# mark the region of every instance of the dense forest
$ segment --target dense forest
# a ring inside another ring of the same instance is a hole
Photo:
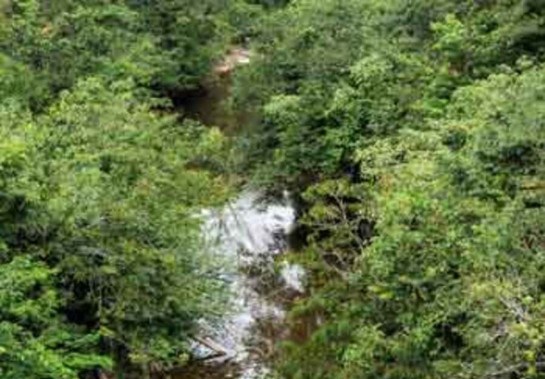
[[[545,0],[0,0],[0,379],[53,379],[124,378],[127,372],[146,379],[185,365],[191,358],[191,340],[203,319],[215,319],[228,310],[221,262],[202,245],[199,210],[222,206],[244,186],[257,186],[272,197],[288,189],[299,208],[296,232],[303,240],[288,256],[307,270],[306,293],[291,304],[286,329],[311,318],[314,326],[304,340],[285,340],[275,350],[270,378],[287,379],[502,379],[545,378]],[[183,102],[198,90],[228,49],[243,44],[252,52],[251,63],[234,70],[228,107],[231,112],[249,112],[253,115],[227,133],[188,117]]]
[[[187,360],[188,338],[197,319],[220,313],[222,284],[215,273],[215,265],[200,248],[198,220],[194,216],[197,209],[221,203],[230,193],[225,173],[213,165],[197,163],[221,158],[225,148],[221,133],[175,116],[169,109],[169,94],[182,93],[194,87],[226,45],[226,38],[231,35],[228,2],[208,1],[135,1],[9,0],[1,2],[0,45],[0,224],[0,377],[4,379],[69,379],[94,375],[99,369],[110,370],[128,364],[141,367],[144,376],[151,363],[163,365],[182,364]]]

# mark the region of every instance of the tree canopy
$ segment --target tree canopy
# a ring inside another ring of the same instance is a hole
[[[544,61],[545,4],[538,1],[320,1],[300,0],[270,14],[255,42],[258,60],[237,75],[235,102],[255,104],[261,117],[247,128],[245,145],[256,180],[272,189],[287,187],[302,195],[302,224],[307,232],[307,244],[291,258],[309,269],[309,296],[296,302],[291,315],[294,324],[311,317],[317,326],[306,342],[287,341],[277,356],[280,378],[539,378],[545,371],[543,333],[544,195],[545,126],[544,121],[545,66]]]
[[[0,377],[8,379],[77,379],[100,369],[119,371],[142,366],[141,375],[146,375],[151,363],[167,368],[187,362],[191,337],[199,320],[216,317],[223,308],[223,282],[219,275],[219,263],[203,247],[198,213],[204,208],[221,205],[232,191],[222,169],[199,163],[221,160],[226,151],[226,140],[216,128],[205,128],[196,121],[180,120],[171,110],[169,95],[196,87],[226,48],[231,31],[228,22],[230,2],[202,1],[115,2],[15,0],[0,2],[0,299]]]
[[[96,372],[132,372],[149,379],[151,367],[168,368],[186,363],[199,320],[216,317],[225,311],[223,266],[202,244],[199,211],[226,203],[240,182],[249,182],[273,193],[288,189],[298,201],[299,227],[306,241],[288,256],[307,270],[307,293],[292,303],[286,329],[310,319],[313,329],[304,340],[286,340],[275,353],[273,376],[285,379],[451,379],[514,379],[545,378],[545,2],[541,0],[120,0],[0,0],[0,377],[8,379],[88,379]],[[203,87],[216,62],[235,44],[251,50],[251,63],[233,72],[229,110],[251,114],[229,139],[219,129],[188,119],[183,100]]]

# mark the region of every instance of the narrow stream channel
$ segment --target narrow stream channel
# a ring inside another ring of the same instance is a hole
[[[216,355],[219,351],[225,353],[217,358],[198,360],[176,376],[175,379],[220,378],[254,379],[263,378],[269,371],[268,363],[277,342],[286,337],[283,323],[285,315],[285,306],[292,297],[303,291],[303,274],[300,268],[290,265],[281,259],[281,255],[287,247],[286,238],[294,223],[295,213],[288,199],[272,204],[262,204],[259,200],[259,194],[255,192],[245,192],[233,203],[221,210],[202,212],[206,220],[204,227],[205,238],[222,258],[233,263],[228,265],[224,274],[229,283],[232,309],[226,314],[218,325],[203,325],[200,340],[204,343],[196,343],[195,348],[196,354],[203,358]]]
[[[278,342],[286,337],[285,315],[287,307],[293,299],[304,292],[304,273],[301,267],[288,264],[281,256],[288,248],[288,236],[295,222],[295,210],[287,195],[273,203],[261,201],[259,190],[250,190],[242,193],[222,210],[204,210],[202,216],[204,220],[203,233],[205,240],[213,251],[228,262],[224,274],[229,284],[231,309],[217,325],[202,325],[200,334],[194,348],[197,359],[182,371],[174,373],[173,379],[262,379],[270,372],[270,360]],[[226,123],[222,116],[229,117],[234,115],[222,113],[222,104],[229,94],[229,78],[222,73],[222,79],[209,81],[214,84],[188,103],[187,114],[210,126],[222,126]],[[249,55],[238,49],[236,53],[245,60]],[[226,62],[232,64],[232,57],[228,56]]]

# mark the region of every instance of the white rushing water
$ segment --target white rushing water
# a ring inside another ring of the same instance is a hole
[[[222,348],[226,354],[220,359],[209,361],[209,365],[219,365],[218,361],[234,363],[238,369],[234,372],[225,372],[225,367],[221,373],[213,377],[224,378],[255,379],[263,377],[268,370],[265,358],[278,338],[278,327],[282,322],[285,313],[282,304],[277,295],[283,291],[301,294],[304,290],[304,272],[301,267],[289,264],[286,259],[275,265],[276,257],[287,249],[287,236],[295,223],[295,211],[287,196],[283,200],[272,203],[259,202],[259,194],[255,192],[244,192],[237,200],[220,210],[207,210],[203,212],[204,222],[204,234],[214,251],[230,263],[226,269],[226,277],[230,284],[232,311],[224,317],[220,324],[213,327],[203,325],[203,338]],[[196,347],[200,354],[206,355],[208,349],[202,345]]]

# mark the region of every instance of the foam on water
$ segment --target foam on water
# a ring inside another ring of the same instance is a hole
[[[263,203],[259,201],[261,194],[254,192],[244,192],[237,200],[220,210],[206,210],[201,214],[204,219],[203,234],[215,253],[233,264],[226,269],[225,276],[230,283],[232,311],[224,317],[219,326],[212,326],[203,325],[203,336],[213,340],[227,350],[223,358],[208,363],[212,366],[226,360],[237,363],[235,373],[218,366],[223,371],[212,377],[217,378],[260,379],[269,371],[263,355],[267,355],[267,347],[274,345],[278,333],[274,329],[281,325],[285,314],[282,303],[270,294],[288,288],[293,292],[303,292],[304,271],[300,266],[290,265],[286,260],[281,263],[280,275],[276,274],[274,267],[275,257],[287,249],[287,236],[295,223],[295,212],[286,195],[284,200],[276,203]]]

